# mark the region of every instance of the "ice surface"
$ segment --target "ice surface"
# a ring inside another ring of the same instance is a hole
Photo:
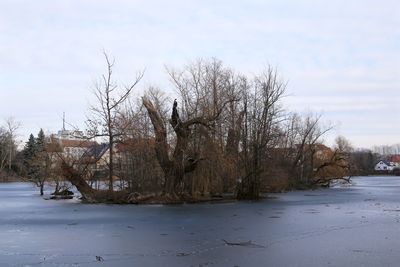
[[[353,179],[354,185],[310,191],[300,191],[281,194],[271,194],[272,198],[257,202],[245,202],[206,204],[136,206],[132,205],[98,205],[80,204],[78,200],[45,200],[38,195],[37,190],[31,184],[23,183],[0,184],[0,266],[280,266],[400,266],[400,177],[361,177]]]

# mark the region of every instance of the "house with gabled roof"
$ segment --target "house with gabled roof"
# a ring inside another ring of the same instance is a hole
[[[375,165],[374,170],[377,171],[393,171],[393,170],[395,166],[396,165],[392,162],[387,161],[383,160],[381,160]]]
[[[82,163],[91,165],[92,172],[93,171],[103,171],[107,169],[108,168],[109,156],[109,145],[105,143],[98,144],[96,143],[89,147],[86,151],[82,159]]]

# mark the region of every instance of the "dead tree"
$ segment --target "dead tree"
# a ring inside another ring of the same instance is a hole
[[[176,144],[172,154],[169,153],[169,147],[167,139],[167,130],[163,119],[150,100],[143,96],[143,104],[148,112],[150,118],[154,128],[156,143],[155,149],[158,161],[164,173],[165,178],[164,189],[164,194],[172,198],[176,198],[182,196],[183,182],[184,175],[194,171],[199,163],[203,158],[199,157],[194,159],[187,157],[185,153],[188,147],[188,144],[193,126],[200,125],[210,129],[212,123],[216,120],[228,102],[225,102],[214,115],[206,117],[207,116],[202,116],[196,117],[182,121],[179,115],[177,107],[178,105],[175,99],[172,109],[171,117],[169,122],[176,136]]]

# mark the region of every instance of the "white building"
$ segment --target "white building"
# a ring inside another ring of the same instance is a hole
[[[392,162],[387,162],[382,160],[380,161],[376,164],[374,169],[376,170],[374,171],[393,171],[393,169],[395,166],[396,165]]]
[[[52,135],[52,136],[58,139],[63,140],[80,140],[85,139],[85,137],[82,131],[76,130],[72,130],[74,131],[64,129],[59,131],[57,132],[59,133]]]
[[[53,148],[54,152],[60,153],[66,159],[77,160],[81,158],[90,148],[97,145],[97,142],[89,140],[85,137],[83,132],[78,130],[67,130],[64,128],[56,134],[51,134],[47,143],[51,143]]]

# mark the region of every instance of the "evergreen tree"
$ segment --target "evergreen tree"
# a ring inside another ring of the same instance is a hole
[[[33,135],[34,134],[30,134],[29,138],[25,145],[23,152],[24,161],[24,165],[27,165],[29,160],[30,160],[34,157],[35,151],[36,141]]]
[[[38,132],[38,137],[36,139],[36,149],[35,147],[36,152],[40,152],[38,153],[45,151],[45,135],[42,128],[41,130],[40,128],[39,134]]]
[[[29,180],[36,184],[40,189],[40,194],[43,195],[44,185],[46,181],[48,174],[48,165],[49,167],[48,156],[46,150],[45,136],[43,131],[41,128],[36,138],[31,134],[27,143],[24,148],[24,160],[23,160],[26,171],[26,174]]]

